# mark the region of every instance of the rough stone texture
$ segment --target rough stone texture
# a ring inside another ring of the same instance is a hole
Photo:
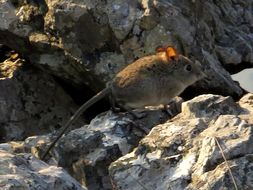
[[[247,94],[236,104],[231,97],[207,94],[199,96],[182,104],[182,112],[163,124],[156,125],[163,122],[166,117],[161,111],[156,109],[148,111],[146,117],[141,120],[135,120],[128,114],[115,114],[111,112],[104,113],[96,117],[89,125],[73,130],[61,139],[58,144],[51,152],[51,158],[46,161],[52,165],[59,165],[63,167],[76,179],[83,185],[92,190],[101,189],[155,189],[159,190],[170,189],[182,190],[209,189],[231,189],[233,185],[227,166],[216,143],[216,139],[221,146],[234,176],[239,189],[253,189],[252,179],[253,173],[252,166],[253,150],[252,146],[253,136],[253,122],[252,118],[253,108],[253,94]],[[22,152],[30,152],[37,157],[41,156],[46,147],[56,136],[53,134],[49,135],[29,137],[23,142],[12,142],[0,144],[0,148],[16,154]]]
[[[59,128],[73,113],[77,107],[71,99],[49,74],[44,73],[30,65],[26,64],[19,58],[12,62],[11,58],[0,64],[0,138],[0,142],[6,142],[12,140],[23,140],[29,136],[34,135],[39,135],[47,133]],[[79,121],[85,122],[81,118]]]
[[[161,190],[166,189],[180,190],[187,189],[210,189],[214,190],[219,189],[231,189],[233,185],[229,172],[216,142],[216,139],[221,146],[234,176],[239,189],[253,189],[252,178],[253,172],[251,164],[253,153],[253,130],[252,114],[253,108],[252,100],[253,94],[246,94],[237,105],[231,98],[214,95],[202,95],[182,104],[182,113],[165,123],[154,127],[147,136],[143,138],[136,149],[111,164],[109,169],[112,180],[116,188],[124,190],[147,189]]]
[[[222,68],[220,63],[231,64],[253,63],[253,37],[251,33],[253,24],[252,13],[252,0],[205,1],[199,0],[194,1],[158,0],[126,0],[108,1],[88,0],[82,1],[76,0],[32,1],[1,0],[0,5],[0,43],[4,44],[23,54],[32,62],[68,82],[81,87],[85,86],[95,90],[99,89],[120,70],[137,58],[154,52],[155,48],[160,45],[172,45],[177,47],[180,51],[201,61],[210,79],[201,81],[195,86],[210,93],[210,91],[226,95],[239,96],[243,93],[238,86],[232,80],[228,73]]]
[[[53,165],[59,165],[63,167],[75,178],[82,184],[93,190],[112,189],[111,182],[108,173],[108,166],[115,160],[131,151],[138,143],[150,130],[154,126],[165,121],[169,115],[160,109],[155,108],[155,109],[143,112],[147,115],[143,119],[135,120],[131,115],[122,113],[117,114],[110,112],[104,113],[94,118],[88,126],[84,126],[78,129],[73,130],[61,139],[56,147],[51,152],[51,158],[47,162]],[[23,142],[10,142],[1,146],[8,146],[14,152],[30,152],[37,157],[40,157],[47,146],[56,136],[51,134],[51,135],[29,137]],[[177,112],[171,113],[176,114]]]
[[[252,124],[253,122],[253,117],[249,117],[249,115],[253,115],[253,94],[251,93],[249,93],[247,94],[241,98],[240,102],[239,103],[241,107],[242,107],[244,112],[240,115],[238,116],[242,119],[246,120],[247,122]]]
[[[224,189],[228,190],[233,188],[235,189],[232,183],[231,182],[231,178],[228,169],[227,165],[224,163],[219,164],[215,170],[213,170],[209,171],[200,176],[196,176],[198,177],[198,179],[193,181],[186,189],[187,190],[193,190],[197,189],[202,190],[210,189],[214,190],[219,189]],[[233,174],[236,178],[236,183],[239,188],[239,189],[248,190],[252,189],[253,186],[252,181],[253,175],[252,166],[252,162],[253,154],[249,154],[242,157],[233,159],[232,161],[228,161],[228,162],[232,169]],[[210,180],[212,183],[208,183]]]
[[[48,1],[28,0],[0,0],[0,43],[17,51],[35,67],[21,66],[23,62],[9,59],[0,64],[0,141],[21,140],[30,135],[44,134],[55,129],[67,120],[75,109],[75,105],[48,73],[53,75],[78,88],[98,90],[120,70],[137,58],[153,53],[158,45],[173,45],[182,53],[201,62],[208,78],[198,82],[188,91],[199,93],[195,88],[208,92],[237,97],[242,95],[242,91],[222,66],[230,64],[239,66],[244,63],[253,65],[253,37],[252,0],[237,0],[211,1],[195,0],[190,1],[164,0],[109,0],[105,1],[93,0],[54,0]],[[236,104],[231,98],[212,95],[203,95],[183,104],[182,113],[166,123],[155,127],[138,145],[139,141],[156,125],[164,119],[164,115],[154,110],[141,121],[133,121],[130,116],[114,115],[109,112],[94,119],[89,126],[74,130],[60,140],[59,145],[52,150],[52,158],[47,163],[61,165],[82,184],[91,189],[112,189],[112,186],[124,189],[203,189],[208,188],[217,189],[221,186],[228,189],[232,186],[231,179],[220,152],[215,143],[215,138],[219,141],[229,161],[239,187],[243,189],[252,189],[252,172],[251,168],[252,150],[252,117],[253,111],[252,94],[247,94]],[[0,145],[4,149],[8,149],[10,157],[29,161],[29,156],[19,156],[19,152],[29,152],[39,157],[56,134],[29,137],[23,142],[11,142]],[[30,175],[29,171],[21,180],[27,180]],[[4,161],[0,168],[4,168],[8,165]],[[8,175],[2,175],[5,184]],[[107,168],[111,163],[110,176]],[[52,172],[57,168],[53,167],[48,172]],[[32,188],[36,187],[36,183],[31,183]],[[52,182],[58,183],[58,179]]]
[[[82,186],[65,171],[62,168],[54,166],[50,166],[29,154],[17,154],[15,155],[6,151],[0,143],[0,182],[2,190],[15,190],[19,189],[26,190],[54,190],[58,189],[67,190],[85,190],[86,188]],[[9,149],[6,146],[5,149]]]

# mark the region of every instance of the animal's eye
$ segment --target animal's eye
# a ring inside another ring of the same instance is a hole
[[[192,66],[190,65],[186,65],[185,68],[185,70],[189,72],[192,71]]]

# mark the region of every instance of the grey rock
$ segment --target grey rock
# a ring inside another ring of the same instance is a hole
[[[142,0],[112,1],[85,0],[23,1],[1,0],[0,5],[0,44],[4,44],[25,56],[37,68],[41,68],[43,72],[34,68],[22,69],[17,68],[17,72],[2,67],[0,86],[0,103],[1,141],[21,140],[30,135],[44,134],[55,129],[67,120],[76,107],[72,101],[56,83],[49,74],[56,76],[70,84],[81,88],[88,87],[96,91],[104,86],[117,72],[136,59],[148,54],[154,53],[156,47],[160,45],[173,45],[182,53],[201,62],[208,77],[195,84],[192,88],[229,96],[239,97],[243,92],[221,65],[231,64],[253,63],[252,0],[212,1],[193,0],[189,1]],[[250,183],[251,169],[247,170],[252,152],[251,144],[252,110],[252,94],[247,94],[236,104],[231,98],[213,95],[204,95],[183,104],[182,113],[162,125],[151,128],[165,118],[155,111],[142,121],[133,121],[131,117],[108,113],[95,118],[89,126],[74,130],[63,138],[51,153],[52,157],[47,163],[61,165],[82,184],[86,185],[91,189],[110,189],[114,186],[124,189],[187,189],[206,188],[210,185],[214,190],[220,184],[225,188],[232,185],[222,157],[214,139],[219,140],[229,162],[233,167],[233,172],[240,188],[253,188]],[[30,152],[38,157],[55,136],[55,134],[40,136],[31,136],[23,142],[13,142],[1,144],[0,148],[16,154],[20,152]],[[146,133],[150,134],[139,143]],[[111,163],[110,176],[107,168]],[[243,170],[237,171],[241,164]],[[136,126],[142,126],[139,130]]]
[[[252,19],[251,0],[239,1],[241,0],[219,2],[198,0],[181,2],[160,0],[156,1],[124,1],[120,0],[114,1],[93,1],[89,0],[81,1],[74,0],[70,2],[66,0],[42,1],[15,1],[5,0],[0,2],[0,42],[25,55],[32,63],[78,87],[87,86],[96,91],[104,86],[118,71],[138,58],[154,52],[156,47],[160,45],[173,45],[181,52],[199,60],[204,66],[211,81],[203,80],[194,86],[207,91],[218,92],[224,95],[241,96],[242,92],[221,66],[221,64],[235,63],[240,64],[244,62],[253,63],[252,45],[253,37],[251,33]],[[211,55],[205,61],[207,54]]]
[[[37,189],[46,190],[53,190],[57,189],[68,190],[84,190],[87,188],[82,186],[65,171],[62,168],[54,166],[50,166],[29,154],[13,154],[6,151],[2,149],[1,143],[0,146],[0,169],[1,167],[0,174],[0,179],[1,189],[6,190],[16,189],[29,190],[39,190]]]
[[[203,53],[203,57],[202,64],[203,62],[205,66],[206,65],[205,71],[207,75],[207,77],[205,80],[195,84],[201,86],[199,87],[205,90],[203,91],[212,92],[213,89],[215,93],[223,95],[229,95],[236,98],[240,97],[241,94],[242,96],[242,91],[240,87],[233,81],[230,75],[221,65],[214,55],[213,55],[208,52],[203,50],[202,53]],[[219,87],[223,86],[222,87],[222,88]]]
[[[63,167],[78,181],[89,189],[152,189],[176,189],[180,190],[187,189],[231,189],[233,185],[229,170],[216,141],[218,141],[231,169],[239,189],[252,189],[251,179],[252,174],[251,163],[253,153],[252,142],[252,132],[253,94],[248,93],[237,104],[232,98],[209,94],[199,96],[191,100],[182,103],[182,112],[162,124],[166,119],[166,115],[156,108],[146,110],[147,116],[140,120],[133,120],[131,115],[120,113],[116,114],[111,112],[104,113],[94,118],[89,125],[73,130],[62,138],[57,145],[51,152],[51,158],[46,161],[52,165],[59,165]],[[16,154],[22,152],[30,152],[37,157],[41,156],[48,144],[55,138],[55,134],[29,137],[23,142],[13,142],[0,144],[0,149]],[[174,111],[173,115],[178,114]]]
[[[117,73],[121,70],[127,65],[125,64],[124,66],[125,59],[123,55],[121,54],[117,54],[109,52],[106,52],[101,54],[100,60],[96,65],[95,71],[97,75],[103,76],[104,80],[104,82],[108,81],[113,77],[112,73]],[[122,63],[123,64],[118,64],[118,63]]]
[[[139,120],[134,119],[131,115],[123,113],[116,114],[110,111],[99,115],[91,121],[89,125],[73,130],[60,139],[57,146],[51,151],[51,158],[47,162],[53,165],[58,165],[63,167],[76,179],[82,184],[93,190],[100,189],[112,189],[112,185],[108,173],[108,167],[111,162],[128,153],[135,147],[139,144],[138,143],[150,130],[154,126],[167,120],[169,115],[157,108],[153,107],[153,108],[145,111],[146,116]],[[53,133],[52,135],[28,137],[22,144],[18,143],[13,143],[9,145],[14,152],[16,152],[21,149],[31,153],[39,158],[45,150],[48,144],[56,137]],[[170,114],[174,115],[179,112],[175,110]]]
[[[221,63],[228,64],[238,64],[242,62],[242,57],[237,51],[236,52],[234,48],[230,48],[222,47],[217,46],[216,48],[217,54],[221,60],[223,62]]]
[[[106,9],[107,7],[108,12],[107,13],[109,21],[109,24],[113,31],[117,39],[122,40],[128,35],[130,31],[133,27],[134,23],[136,19],[137,10],[136,1],[127,0],[109,0]]]
[[[193,190],[198,189],[203,190],[210,189],[214,190],[222,188],[223,189],[230,189],[235,187],[232,183],[231,185],[231,179],[227,165],[224,162],[219,165],[218,165],[216,169],[207,172],[202,175],[198,176],[197,175],[198,179],[194,180],[193,183],[189,185],[186,189],[189,190]],[[252,181],[252,160],[253,156],[252,154],[248,154],[243,157],[232,159],[234,160],[229,160],[228,163],[230,166],[232,170],[233,175],[236,179],[236,183],[239,189],[243,189],[248,190],[252,189],[253,185],[251,181]]]
[[[148,112],[144,112],[148,115],[140,121],[133,120],[132,116],[123,114],[114,114],[110,112],[100,115],[93,119],[89,125],[72,131],[59,141],[59,145],[54,150],[52,159],[57,160],[58,164],[63,167],[68,169],[73,177],[74,177],[82,184],[86,184],[89,189],[111,189],[112,187],[108,173],[108,167],[111,162],[131,151],[145,134],[149,132],[152,127],[162,122],[167,117],[167,114],[163,113],[159,110],[152,110]]]
[[[231,97],[223,97],[219,95],[206,94],[208,95],[203,95],[193,98],[191,101],[183,102],[182,107],[182,113],[185,117],[192,118],[190,117],[197,118],[202,118],[215,119],[222,114],[227,114],[236,115],[240,112],[239,106],[235,103]]]
[[[252,108],[252,94],[249,94],[242,98],[239,104],[234,102],[231,98],[211,94],[209,95],[202,95],[195,98],[182,104],[182,113],[165,123],[154,127],[148,135],[142,139],[138,146],[131,153],[127,154],[111,164],[109,170],[113,182],[116,188],[128,190],[141,189],[157,189],[155,190],[172,189],[180,190],[187,189],[230,189],[234,186],[226,164],[218,147],[216,141],[218,141],[224,153],[230,167],[239,189],[252,189],[251,177],[253,172],[250,168],[253,151],[252,144],[253,139],[252,122],[251,116]]]
[[[0,90],[0,115],[0,142],[6,142],[12,140],[23,140],[29,136],[49,133],[57,129],[70,117],[77,107],[73,101],[52,77],[36,68],[23,62],[20,58],[15,61],[8,60],[0,64]],[[78,122],[84,122],[84,120],[80,118]]]

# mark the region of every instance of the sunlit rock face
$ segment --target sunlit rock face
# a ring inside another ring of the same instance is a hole
[[[234,102],[231,98],[214,95],[202,95],[182,104],[182,112],[174,118],[163,124],[154,127],[148,135],[140,141],[139,145],[135,150],[119,159],[111,164],[109,170],[115,186],[120,189],[128,190],[132,189],[136,190],[141,188],[161,190],[166,189],[175,189],[179,190],[188,189],[203,189],[230,188],[234,186],[227,166],[222,155],[221,151],[218,146],[217,141],[225,155],[239,189],[253,188],[251,181],[253,172],[250,168],[253,155],[252,141],[253,129],[252,131],[253,122],[251,114],[253,110],[253,94],[248,94],[239,101],[239,104]]]
[[[2,189],[25,189],[29,190],[44,189],[52,190],[57,189],[61,189],[65,190],[69,189],[84,190],[88,190],[83,185],[83,187],[64,170],[59,167],[47,165],[47,164],[34,157],[30,154],[15,154],[8,152],[8,148],[1,145],[0,146],[0,169],[1,167],[0,175],[1,173],[0,181]]]
[[[235,102],[232,98],[209,94],[201,95],[183,103],[179,114],[170,119],[160,109],[148,110],[144,118],[140,120],[133,119],[131,115],[123,113],[114,113],[110,111],[102,114],[93,119],[90,124],[71,131],[59,141],[56,147],[51,151],[50,156],[46,161],[52,165],[59,165],[65,168],[72,176],[89,189],[109,189],[116,188],[129,190],[142,188],[158,189],[203,189],[219,187],[226,188],[233,186],[228,169],[221,152],[223,151],[239,188],[244,189],[248,187],[253,188],[250,182],[252,178],[251,161],[253,153],[252,145],[253,107],[253,94],[249,93],[242,97],[239,102]],[[54,139],[56,134],[30,137],[23,142],[15,142],[0,144],[0,148],[7,150],[13,154],[17,154],[21,152],[30,152],[37,157],[41,156],[50,142]],[[217,141],[221,147],[219,149]]]

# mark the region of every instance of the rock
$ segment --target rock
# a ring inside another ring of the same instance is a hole
[[[231,98],[208,94],[199,96],[182,104],[182,113],[165,123],[154,127],[146,137],[141,140],[137,148],[132,151],[111,164],[109,168],[110,175],[115,188],[124,190],[147,189],[154,189],[158,190],[169,189],[178,190],[189,189],[230,189],[234,186],[226,164],[217,143],[219,143],[231,169],[237,185],[239,189],[252,189],[251,178],[252,178],[251,161],[253,154],[252,142],[253,131],[252,129],[253,123],[251,118],[253,94],[246,94],[237,104]]]
[[[214,170],[209,171],[200,176],[196,176],[198,177],[198,179],[193,181],[186,189],[189,190],[200,189],[198,190],[214,189],[218,189],[223,187],[225,189],[230,189],[235,186],[231,183],[231,179],[229,171],[227,165],[223,162]],[[253,156],[252,154],[248,154],[243,157],[233,159],[232,161],[228,161],[228,163],[231,167],[232,168],[233,176],[235,177],[238,188],[242,187],[242,189],[251,189],[253,185],[251,181],[253,176],[252,175],[252,160]],[[213,183],[210,184],[209,181]]]
[[[124,63],[125,61],[125,59],[123,55],[113,53],[105,52],[106,53],[102,53],[100,58],[100,62],[96,64],[96,66],[95,71],[97,75],[103,75],[105,81],[109,81],[113,76],[114,75],[110,75],[107,73],[116,73],[123,69],[125,65],[121,65],[117,63]]]
[[[65,171],[62,168],[54,166],[50,166],[29,154],[13,154],[1,149],[1,143],[0,145],[0,167],[1,169],[0,174],[0,179],[1,189],[11,190],[12,189],[36,190],[39,189],[55,190],[56,189],[69,190],[73,189],[80,190],[84,190],[88,188],[82,186]]]
[[[108,12],[107,13],[109,21],[109,24],[115,35],[117,39],[122,40],[127,36],[133,27],[137,16],[136,14],[138,13],[137,6],[137,1],[133,1],[129,0],[126,1],[122,0],[109,0],[106,9],[107,7]]]
[[[244,170],[250,163],[252,152],[251,144],[252,108],[252,93],[245,96],[236,104],[231,97],[239,99],[244,93],[223,67],[232,64],[239,68],[244,63],[253,65],[252,0],[214,1],[178,1],[116,0],[100,1],[96,0],[72,1],[63,0],[45,1],[30,0],[28,1],[2,0],[0,4],[0,44],[8,47],[27,59],[32,65],[25,65],[12,57],[0,64],[0,119],[1,123],[0,134],[0,141],[21,140],[28,137],[24,142],[3,143],[0,147],[12,154],[23,152],[30,152],[39,158],[56,133],[46,134],[58,128],[65,122],[76,109],[76,105],[55,81],[54,77],[76,89],[99,91],[120,70],[135,60],[143,56],[154,53],[157,46],[164,45],[175,46],[179,52],[202,64],[207,77],[185,90],[191,98],[204,92],[210,95],[203,95],[184,103],[182,107],[182,113],[162,125],[157,126],[151,130],[152,127],[164,121],[165,116],[155,109],[143,120],[134,121],[127,115],[106,113],[95,118],[89,126],[74,130],[67,134],[51,152],[52,157],[47,163],[61,165],[82,184],[91,189],[111,189],[115,186],[124,189],[186,189],[207,188],[210,184],[213,189],[221,184],[225,188],[232,184],[216,141],[220,142],[240,188],[253,187],[248,181],[242,183],[238,181],[250,176],[251,170]],[[85,121],[81,119],[75,126],[83,125]],[[150,133],[144,139],[145,133]],[[110,173],[107,171],[110,164]],[[170,115],[176,115],[177,111]]]
[[[51,157],[47,162],[54,165],[58,165],[63,167],[76,179],[82,184],[93,190],[100,189],[112,189],[112,185],[108,173],[108,167],[111,162],[128,153],[135,147],[144,135],[148,133],[153,126],[163,122],[168,118],[168,114],[156,108],[154,108],[144,112],[147,116],[140,120],[133,119],[132,115],[121,113],[117,114],[110,112],[104,113],[94,118],[88,126],[84,126],[78,129],[73,130],[61,139],[56,147],[51,152]],[[18,146],[14,144],[9,145],[12,149],[17,151],[17,147],[21,147],[28,152],[31,152],[39,158],[45,150],[50,141],[55,138],[55,134],[49,136],[36,136],[27,138],[22,145]],[[177,112],[172,112],[172,114],[176,114]]]
[[[240,99],[239,103],[240,105],[243,109],[243,113],[240,115],[238,116],[242,119],[247,121],[247,122],[252,124],[253,122],[253,118],[248,116],[253,115],[253,94],[251,93],[249,93],[247,94]]]
[[[232,48],[229,48],[217,46],[216,48],[217,54],[221,60],[223,64],[238,64],[242,62],[242,56]]]
[[[73,130],[62,138],[57,145],[51,152],[51,157],[47,162],[53,165],[59,165],[65,168],[72,176],[89,189],[110,189],[114,188],[125,189],[180,189],[202,189],[231,188],[233,185],[229,171],[217,143],[221,146],[230,167],[239,189],[251,189],[251,162],[253,154],[252,141],[252,130],[253,94],[247,94],[236,104],[231,97],[207,94],[199,96],[182,104],[182,112],[163,124],[156,125],[163,122],[166,117],[160,110],[155,109],[147,111],[148,116],[140,120],[133,120],[131,115],[121,113],[117,114],[110,112],[104,113],[93,119],[90,125]],[[16,154],[22,152],[30,152],[37,157],[41,156],[48,144],[55,138],[55,134],[30,137],[23,142],[13,142],[0,144],[0,149]]]
[[[229,95],[237,99],[241,96],[243,91],[242,90],[232,79],[229,73],[222,67],[217,59],[211,54],[206,51],[202,51],[204,57],[203,58],[203,62],[206,67],[205,70],[206,75],[207,73],[207,78],[194,84],[190,89],[189,91],[193,91],[194,87],[198,86],[201,90],[205,92],[219,94],[224,96]],[[222,86],[224,88],[219,88]]]
[[[26,63],[19,58],[14,61],[10,58],[0,64],[0,90],[0,113],[0,119],[1,123],[0,130],[0,142],[6,142],[12,140],[23,140],[29,136],[34,135],[42,135],[53,131],[59,128],[62,124],[66,122],[77,108],[74,102],[51,76]],[[76,124],[85,122],[81,117]]]
[[[162,45],[172,45],[177,47],[178,51],[198,60],[203,64],[210,80],[199,81],[194,87],[203,91],[238,97],[242,96],[242,91],[221,66],[221,64],[237,63],[239,67],[243,62],[253,64],[253,48],[251,30],[252,23],[251,14],[251,0],[239,1],[210,2],[200,0],[179,2],[158,0],[159,1],[125,1],[121,0],[113,1],[92,1],[88,0],[80,1],[55,0],[51,1],[17,1],[5,0],[0,3],[2,16],[0,16],[0,43],[8,46],[25,56],[35,65],[79,88],[89,88],[96,91],[104,87],[106,82],[110,81],[117,72],[136,59],[148,54],[154,53],[156,47]]]

